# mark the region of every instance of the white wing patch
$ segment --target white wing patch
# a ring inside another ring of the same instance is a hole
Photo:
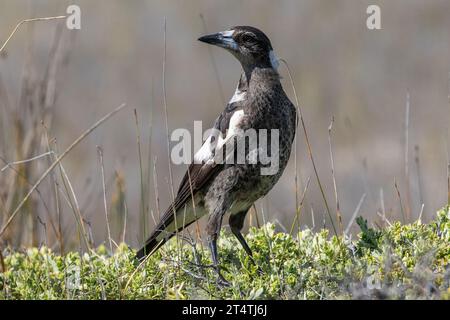
[[[212,144],[211,139],[212,141],[212,136],[209,136],[200,149],[195,153],[194,158],[194,163],[200,164],[209,160],[213,158],[213,153],[214,147]]]
[[[228,129],[227,134],[225,138],[219,137],[219,141],[217,145],[217,148],[221,148],[234,136],[240,131],[238,127],[238,126],[244,117],[245,116],[244,111],[241,109],[234,112],[230,120]]]
[[[238,129],[237,127],[244,115],[244,111],[241,109],[234,112],[230,120],[228,129],[226,137],[224,138],[219,134],[217,144],[215,141],[216,137],[214,137],[214,141],[212,135],[209,136],[203,144],[201,148],[195,153],[194,158],[194,163],[198,164],[205,163],[213,159],[215,154],[215,150],[224,146],[230,138],[237,134]],[[239,83],[234,94],[230,100],[228,104],[230,104],[244,100],[246,96],[246,92],[239,90]]]
[[[238,126],[244,117],[245,116],[244,111],[241,109],[234,112],[230,120],[229,125],[227,132],[227,135],[223,139],[221,134],[219,134],[217,143],[213,139],[213,135],[209,136],[200,149],[195,153],[194,158],[194,163],[200,164],[203,163],[207,163],[214,160],[214,157],[216,153],[215,151],[223,148],[230,139],[239,134],[240,130]],[[231,151],[227,149],[227,155],[231,155]]]

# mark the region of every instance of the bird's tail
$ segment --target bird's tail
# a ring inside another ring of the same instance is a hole
[[[193,220],[180,227],[174,232],[166,232],[164,224],[156,228],[155,230],[145,243],[145,245],[136,253],[136,257],[140,262],[144,259],[149,255],[151,255],[156,252],[159,248],[179,232],[185,228],[191,225],[195,220]],[[157,239],[163,232],[163,237],[159,240]]]
[[[161,240],[157,240],[157,238],[161,233],[160,229],[159,231],[157,228],[147,240],[144,245],[136,254],[136,258],[140,261],[142,261],[147,255],[151,255],[155,252],[166,242],[173,236],[172,234],[168,234],[167,236],[162,238]]]

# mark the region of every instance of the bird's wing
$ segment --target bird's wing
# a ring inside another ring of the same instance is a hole
[[[221,114],[219,115],[214,124],[215,131],[209,136],[194,156],[194,162],[190,165],[181,182],[175,200],[165,213],[161,222],[162,226],[166,226],[174,220],[173,214],[183,207],[191,197],[207,183],[222,168],[222,164],[215,163],[214,158],[217,152],[222,152],[224,144],[229,140],[234,133],[234,128],[243,114],[242,107],[245,96],[245,92],[242,86],[243,77],[242,76],[234,95]],[[220,132],[224,137],[220,136]]]
[[[160,221],[153,232],[144,245],[137,253],[137,257],[141,259],[154,252],[177,232],[182,230],[197,219],[189,219],[186,221],[182,218],[175,220],[178,213],[183,213],[182,209],[186,206],[190,205],[190,201],[197,193],[201,189],[216,176],[223,166],[223,163],[216,163],[214,159],[216,152],[222,152],[222,148],[227,140],[228,133],[224,140],[220,135],[215,137],[214,132],[204,143],[194,156],[195,162],[190,164],[181,182],[176,196],[174,200],[164,213]],[[233,120],[233,115],[239,115],[242,111],[239,107],[227,105],[227,107],[217,119],[214,126],[221,132],[227,131],[231,134],[234,130],[229,127]],[[183,221],[178,228],[176,221]]]
[[[160,221],[142,249],[137,254],[137,258],[142,258],[146,255],[152,253],[178,231],[182,230],[194,221],[187,221],[176,230],[167,230],[174,222],[177,213],[187,205],[192,198],[203,187],[214,178],[216,174],[220,171],[224,164],[215,163],[214,158],[217,152],[222,152],[223,145],[233,134],[234,128],[243,114],[242,107],[245,93],[242,88],[242,77],[234,95],[224,110],[215,121],[214,127],[215,131],[211,134],[194,156],[194,162],[190,164],[181,182],[176,196],[173,202],[164,213]],[[219,134],[226,135],[224,139]],[[160,235],[164,235],[163,239]]]
[[[216,152],[219,152],[219,147],[223,147],[223,141],[228,140],[217,135],[219,131],[223,134],[229,130],[230,121],[235,113],[241,110],[238,104],[227,104],[225,109],[216,120],[214,127],[217,131],[211,134],[194,156],[194,162],[189,165],[188,169],[180,183],[177,194],[171,206],[165,212],[157,229],[161,229],[173,222],[175,213],[182,209],[191,197],[206,184],[219,172],[223,165],[215,162],[214,159]]]

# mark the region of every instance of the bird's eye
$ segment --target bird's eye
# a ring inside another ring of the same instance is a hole
[[[244,43],[250,43],[255,42],[255,40],[253,36],[249,34],[243,34],[241,38],[241,41]]]

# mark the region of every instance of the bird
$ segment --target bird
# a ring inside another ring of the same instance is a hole
[[[139,261],[152,254],[173,236],[203,216],[207,216],[207,223],[205,229],[213,266],[217,273],[219,283],[229,284],[221,274],[217,249],[217,242],[224,215],[229,212],[229,225],[232,232],[252,260],[252,251],[241,232],[247,212],[256,201],[267,194],[278,181],[287,165],[294,140],[297,122],[296,109],[283,89],[278,71],[278,62],[270,40],[261,30],[250,26],[235,26],[221,32],[202,36],[198,40],[207,44],[220,47],[231,53],[241,63],[242,71],[235,92],[223,111],[216,119],[211,134],[196,153],[181,182],[175,198],[163,215],[153,232],[143,246],[136,254]],[[277,170],[269,174],[263,174],[261,169],[268,166],[260,161],[249,161],[252,150],[244,150],[244,162],[235,161],[238,155],[236,143],[246,135],[241,134],[250,130],[266,132],[268,137],[278,143],[276,148],[266,141],[266,147],[258,137],[256,151],[265,147],[272,156],[277,156]]]

